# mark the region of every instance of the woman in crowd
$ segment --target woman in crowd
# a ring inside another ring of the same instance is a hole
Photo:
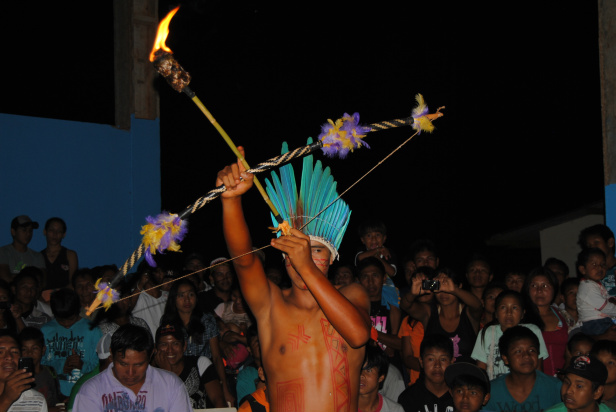
[[[58,289],[64,287],[70,287],[72,277],[78,266],[78,260],[77,253],[62,246],[61,243],[66,234],[67,226],[63,219],[56,217],[52,217],[46,221],[43,233],[46,239],[47,247],[41,251],[45,261],[46,269],[46,282],[44,290],[53,289]]]
[[[556,376],[557,372],[565,366],[565,355],[568,339],[568,328],[566,320],[553,305],[558,289],[558,281],[556,277],[549,269],[542,267],[538,267],[530,272],[525,281],[522,293],[530,298],[529,307],[530,311],[526,318],[528,322],[537,324],[540,328],[549,354],[548,358],[543,361],[543,371],[550,376]]]
[[[197,288],[189,279],[183,278],[173,283],[166,303],[165,310],[160,322],[161,326],[178,322],[183,325],[186,338],[186,349],[183,356],[207,356],[215,366],[218,374],[222,380],[225,400],[234,403],[234,398],[229,389],[225,377],[225,370],[219,343],[219,332],[215,318],[211,313],[203,313],[197,304]]]

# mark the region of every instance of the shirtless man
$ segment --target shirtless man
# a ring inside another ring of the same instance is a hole
[[[264,368],[267,376],[271,412],[310,411],[357,411],[360,374],[364,358],[364,346],[370,336],[369,300],[361,285],[355,283],[338,289],[328,281],[327,272],[333,260],[329,247],[292,228],[291,235],[272,240],[270,245],[284,253],[286,268],[292,282],[292,288],[283,290],[267,279],[260,260],[255,254],[248,254],[233,261],[244,297],[256,318]],[[252,251],[250,235],[243,213],[241,197],[253,184],[253,176],[244,172],[244,168],[239,162],[223,169],[218,175],[217,185],[225,184],[227,190],[222,196],[224,234],[231,257],[236,257]]]

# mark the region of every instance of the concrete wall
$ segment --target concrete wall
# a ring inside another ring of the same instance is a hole
[[[0,115],[0,245],[11,243],[10,222],[16,215],[27,214],[42,225],[34,234],[30,247],[38,252],[46,246],[41,229],[48,218],[58,216],[66,221],[68,228],[63,244],[78,253],[80,268],[113,263],[121,266],[140,242],[139,230],[147,215],[159,214],[161,205],[159,120],[143,120],[132,117],[130,130],[119,130],[111,126],[4,114]]]
[[[601,223],[605,223],[603,215],[589,215],[559,224],[540,231],[541,259],[542,265],[548,257],[555,257],[565,262],[569,266],[570,276],[572,277],[576,276],[576,267],[575,265],[578,254],[581,250],[577,243],[579,234],[584,228]]]

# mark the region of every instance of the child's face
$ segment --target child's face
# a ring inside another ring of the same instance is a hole
[[[496,288],[489,290],[486,294],[484,301],[484,310],[488,313],[494,314],[495,310],[495,300],[498,295],[503,291],[501,288]]]
[[[614,238],[610,238],[607,242],[599,235],[591,235],[586,237],[585,242],[587,248],[597,248],[603,251],[606,256],[612,255],[612,249],[614,246]]]
[[[335,285],[345,286],[351,284],[353,281],[353,273],[351,269],[345,266],[341,266],[343,267],[338,268],[335,275],[334,281]]]
[[[377,392],[379,388],[379,385],[385,378],[384,374],[379,376],[379,370],[375,367],[370,368],[361,370],[360,381],[360,387],[359,391],[360,395],[365,395],[370,393]]]
[[[502,331],[504,331],[511,327],[516,326],[519,324],[525,312],[519,300],[512,296],[507,296],[500,300],[498,307],[495,307],[495,311],[494,314],[500,325]]]
[[[468,266],[466,276],[469,283],[471,287],[482,288],[486,286],[492,279],[492,276],[490,272],[490,268],[487,262],[479,260],[473,262]]]
[[[482,409],[483,406],[490,400],[490,393],[484,395],[482,388],[475,386],[458,386],[460,387],[455,387],[450,391],[453,398],[454,408],[456,412],[476,412]]]
[[[22,343],[21,356],[24,357],[28,357],[32,358],[35,366],[40,364],[40,362],[45,353],[46,349],[46,346],[41,346],[39,342],[35,340],[27,340]]]
[[[381,295],[384,279],[384,274],[375,266],[370,265],[362,269],[359,274],[359,281],[361,285],[365,288],[371,301],[381,300]]]
[[[561,389],[561,398],[568,410],[586,410],[596,402],[603,395],[604,386],[599,386],[594,392],[592,389],[592,382],[589,380],[574,374],[568,373],[564,378]]]
[[[597,354],[597,358],[606,366],[608,372],[608,376],[606,382],[607,385],[616,383],[616,357],[610,353],[606,351],[602,351]]]
[[[585,264],[579,267],[580,273],[590,280],[600,281],[605,277],[606,271],[606,261],[604,257],[600,255],[594,254],[590,256]]]
[[[564,302],[565,308],[577,311],[577,306],[576,299],[578,290],[578,286],[576,285],[571,287],[567,290],[565,292],[564,298]]]
[[[592,343],[585,341],[580,341],[582,342],[577,342],[574,346],[573,344],[571,356],[573,358],[584,355],[587,356],[590,352],[592,348]]]
[[[501,354],[505,363],[510,369],[512,373],[529,374],[533,373],[537,369],[539,360],[538,359],[539,348],[529,339],[525,338],[512,342],[509,347],[507,355]]]
[[[519,292],[521,292],[525,279],[525,275],[521,274],[513,273],[511,273],[506,275],[505,279],[505,283],[507,287],[509,290],[513,290]]]
[[[360,237],[361,242],[365,245],[366,249],[369,250],[375,249],[383,246],[385,242],[387,237],[383,234],[379,232],[373,231],[367,233]]]
[[[426,380],[435,384],[440,384],[444,382],[444,373],[446,368],[454,362],[451,355],[441,349],[435,348],[428,348],[420,359],[420,363],[424,371],[425,377]]]

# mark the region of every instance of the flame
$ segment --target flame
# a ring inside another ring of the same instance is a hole
[[[167,16],[160,22],[155,42],[152,50],[150,54],[149,61],[153,62],[155,58],[155,52],[162,48],[166,52],[172,53],[171,49],[168,48],[165,43],[169,33],[169,25],[171,20],[176,13],[179,9],[179,6],[178,6],[167,14]]]

